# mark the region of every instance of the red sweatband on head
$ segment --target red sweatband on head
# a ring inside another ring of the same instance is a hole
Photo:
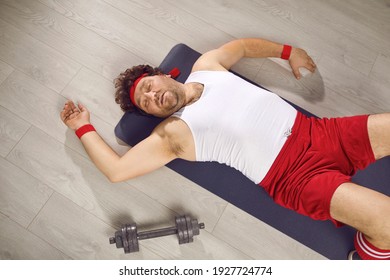
[[[82,126],[75,131],[75,133],[79,139],[82,137],[85,133],[93,131],[96,131],[92,124],[87,124],[83,126]]]
[[[284,44],[282,53],[281,58],[285,60],[289,60],[291,53],[292,47],[289,45],[285,45]]]
[[[175,79],[179,76],[181,72],[180,71],[177,67],[173,68],[169,73],[169,74],[171,77],[171,78]]]
[[[130,99],[133,104],[134,105],[139,108],[140,107],[136,104],[134,96],[135,92],[135,90],[137,86],[141,79],[148,75],[148,73],[145,73],[143,74],[135,80],[133,84],[130,88],[129,95],[130,95]]]

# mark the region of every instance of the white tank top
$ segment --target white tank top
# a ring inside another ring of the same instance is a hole
[[[297,114],[297,110],[276,95],[254,85],[227,71],[200,71],[191,73],[185,83],[197,82],[204,85],[204,90],[199,100],[183,108],[173,115],[183,120],[191,130],[195,145],[196,161],[214,161],[228,165],[240,171],[246,176],[257,184],[264,178],[290,134]]]

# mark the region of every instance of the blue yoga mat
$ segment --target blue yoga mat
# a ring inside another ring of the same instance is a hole
[[[315,221],[276,204],[263,189],[251,181],[238,171],[230,167],[218,163],[190,162],[182,160],[174,160],[166,166],[187,178],[250,214],[330,259],[346,259],[350,250],[354,249],[353,242],[355,230],[348,226],[337,228],[329,221]],[[115,133],[117,137],[132,147],[151,134],[151,130],[163,120],[159,118],[129,113],[125,113],[115,128]],[[386,157],[370,166],[366,169],[357,173],[353,178],[354,182],[390,195],[390,158]],[[199,58],[200,54],[184,44],[180,44],[173,47],[159,67],[166,73],[176,67],[180,69],[181,73],[176,79],[183,83],[190,73],[194,62]],[[310,113],[290,102],[293,106],[307,115],[314,116]],[[241,76],[247,81],[259,86],[246,78]]]

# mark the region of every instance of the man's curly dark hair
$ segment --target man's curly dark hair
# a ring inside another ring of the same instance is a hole
[[[114,81],[115,89],[116,89],[115,94],[115,102],[120,105],[122,111],[127,112],[137,112],[142,114],[146,114],[144,112],[133,104],[130,99],[129,91],[131,87],[138,77],[145,73],[146,73],[150,76],[163,74],[162,70],[158,68],[154,68],[148,65],[139,65],[128,69],[121,73]]]

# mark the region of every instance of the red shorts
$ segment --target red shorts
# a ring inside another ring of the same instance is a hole
[[[361,116],[326,119],[309,118],[302,114],[298,113],[292,132],[267,174],[260,184],[271,196],[276,203],[317,220],[331,220],[338,226],[343,225],[330,217],[330,201],[335,191],[342,183],[349,182],[352,175],[359,169],[363,169],[375,160],[369,139],[367,125],[368,115]]]

